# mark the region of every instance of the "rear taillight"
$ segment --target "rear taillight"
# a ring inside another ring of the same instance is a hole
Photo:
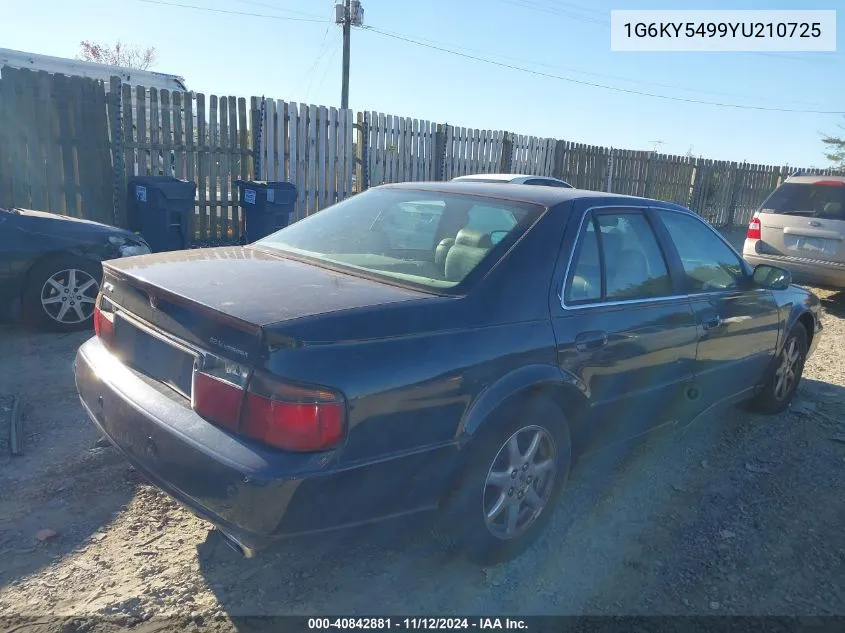
[[[194,410],[209,421],[234,430],[238,429],[240,408],[249,374],[249,370],[245,366],[211,355],[202,358],[201,364],[194,370],[192,384],[192,400]]]
[[[761,227],[762,227],[760,219],[757,217],[753,217],[750,222],[747,231],[747,239],[761,239]]]
[[[816,185],[831,186],[845,186],[845,182],[841,181],[831,180],[822,180],[812,183]]]
[[[93,316],[94,328],[96,336],[107,346],[112,343],[114,336],[114,305],[107,299],[101,295],[96,300]]]
[[[281,448],[294,451],[316,451],[328,449],[336,445],[343,439],[346,425],[346,408],[344,398],[339,394],[328,389],[299,386],[280,382],[267,375],[256,372],[251,379],[242,414],[241,432],[250,437]]]
[[[335,447],[344,437],[346,425],[346,405],[342,395],[324,388],[300,386],[282,382],[262,372],[254,372],[251,377],[248,367],[207,354],[193,374],[192,405],[197,413],[211,422],[272,446],[293,451],[320,451]]]

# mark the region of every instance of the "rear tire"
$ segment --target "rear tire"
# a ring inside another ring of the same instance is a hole
[[[543,396],[534,396],[506,406],[472,442],[463,474],[450,497],[446,500],[434,532],[441,544],[449,549],[463,551],[472,562],[481,565],[493,565],[516,558],[539,538],[552,518],[558,498],[568,478],[572,458],[570,433],[564,413],[551,400]]]
[[[802,376],[808,348],[808,335],[804,326],[797,322],[790,332],[767,380],[762,391],[749,402],[747,408],[752,411],[767,414],[777,414],[787,409],[794,395]]]
[[[93,323],[93,314],[94,302],[99,291],[102,275],[102,269],[99,263],[68,254],[60,254],[45,259],[36,263],[28,273],[22,295],[22,319],[24,324],[59,332],[69,332],[91,328]]]

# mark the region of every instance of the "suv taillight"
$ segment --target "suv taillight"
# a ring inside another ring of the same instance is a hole
[[[759,218],[755,216],[751,220],[748,227],[747,232],[747,239],[761,239],[761,222]]]
[[[282,382],[262,372],[254,372],[251,377],[245,366],[208,355],[202,362],[202,366],[194,372],[192,401],[194,410],[207,420],[267,444],[290,451],[320,451],[335,447],[344,437],[346,425],[346,406],[343,396],[326,388],[302,386]]]
[[[108,347],[112,342],[114,337],[114,306],[110,301],[101,295],[99,295],[96,301],[93,316],[94,329],[97,337]]]

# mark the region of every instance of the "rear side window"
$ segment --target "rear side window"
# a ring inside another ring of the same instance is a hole
[[[657,213],[666,228],[677,250],[686,275],[689,292],[704,292],[734,289],[740,285],[745,276],[745,271],[737,255],[704,223],[690,216],[681,213],[661,210]]]
[[[666,263],[655,235],[647,219],[643,214],[635,212],[602,213],[589,220],[581,237],[571,277],[568,282],[565,297],[567,303],[645,299],[672,295],[673,288]]]
[[[845,184],[832,180],[829,184],[785,183],[773,192],[761,206],[761,212],[788,215],[798,215],[822,219],[839,220],[845,220]]]

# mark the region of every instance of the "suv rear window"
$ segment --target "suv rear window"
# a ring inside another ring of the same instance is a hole
[[[773,192],[761,206],[760,210],[765,213],[770,213],[788,215],[798,215],[822,219],[845,220],[845,184],[785,183]]]

